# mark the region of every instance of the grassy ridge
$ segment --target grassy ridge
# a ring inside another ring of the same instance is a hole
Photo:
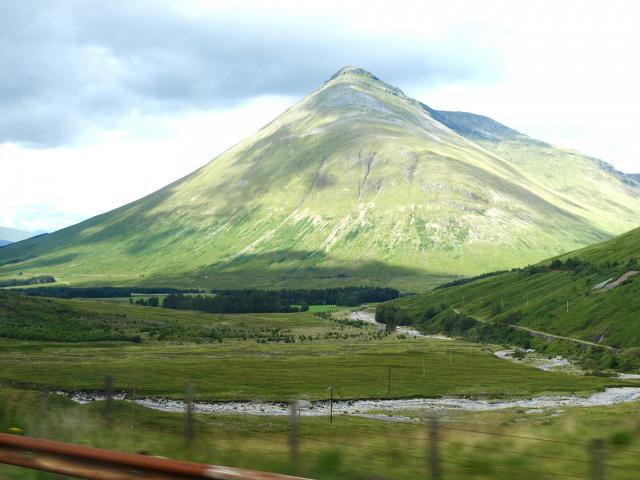
[[[159,308],[130,305],[129,299],[119,305],[103,300],[67,300],[21,296],[0,291],[0,337],[15,339],[40,340],[62,342],[85,342],[132,341],[136,343],[165,340],[220,341],[225,338],[261,339],[265,337],[282,340],[285,332],[292,328],[308,328],[312,334],[315,328],[326,323],[311,315],[271,317],[262,314],[240,315],[222,315],[210,314],[202,315],[188,311],[178,314],[173,311]]]
[[[408,310],[416,319],[423,318],[428,309],[441,308],[442,304],[454,308],[461,313],[482,320],[499,324],[513,324],[558,335],[594,342],[620,350],[620,355],[630,367],[637,368],[640,355],[640,278],[633,277],[612,290],[593,289],[597,285],[609,279],[616,279],[628,271],[638,270],[638,260],[640,252],[640,228],[609,241],[558,257],[553,268],[551,259],[536,267],[480,279],[461,285],[438,289],[427,294],[399,299],[396,304]],[[579,263],[571,266],[573,261],[568,259],[579,259]]]

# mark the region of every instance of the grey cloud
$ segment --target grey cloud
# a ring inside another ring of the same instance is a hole
[[[473,45],[462,32],[443,40],[446,44],[428,45],[421,41],[383,37],[362,37],[342,31],[336,34],[330,25],[307,19],[263,20],[258,14],[188,17],[173,10],[181,4],[139,0],[100,2],[96,0],[38,1],[22,0],[18,2],[0,2],[0,110],[0,142],[11,141],[38,146],[53,146],[70,142],[89,126],[117,125],[119,119],[131,111],[150,113],[212,108],[232,104],[260,94],[302,95],[312,90],[343,65],[356,64],[401,87],[419,83],[482,78],[496,73],[491,52],[483,52],[483,62],[479,64]]]

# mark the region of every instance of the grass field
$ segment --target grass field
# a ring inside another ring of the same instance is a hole
[[[309,312],[315,313],[318,312],[326,312],[351,311],[355,308],[350,306],[328,305],[310,305]]]
[[[548,373],[499,360],[475,345],[460,343],[447,344],[391,338],[376,342],[322,341],[309,343],[258,345],[253,341],[233,341],[209,345],[187,344],[127,345],[36,344],[29,342],[1,342],[2,381],[26,383],[36,388],[59,388],[67,390],[99,390],[104,388],[104,375],[113,374],[116,389],[138,388],[139,394],[182,397],[187,381],[196,385],[196,397],[204,399],[243,400],[257,399],[286,400],[294,398],[317,399],[328,398],[327,388],[334,385],[336,395],[341,398],[374,398],[454,395],[477,396],[529,396],[545,392],[585,392],[616,382],[596,377],[570,377],[556,373]],[[388,368],[392,371],[391,392],[387,392]],[[449,364],[449,348],[453,348],[453,363]],[[427,374],[422,376],[423,361]]]
[[[209,399],[257,399],[326,398],[328,385],[333,387],[340,398],[365,398],[461,395],[527,396],[547,392],[583,392],[600,388],[612,380],[595,377],[569,377],[556,373],[548,373],[497,359],[480,344],[461,342],[437,342],[394,335],[385,336],[370,325],[343,320],[322,318],[311,313],[222,315],[100,302],[52,300],[50,305],[75,312],[88,322],[108,316],[110,328],[129,336],[140,335],[141,342],[96,341],[92,342],[34,341],[21,338],[0,340],[0,381],[69,390],[102,390],[105,374],[113,375],[117,390],[136,387],[146,393],[180,398],[188,381],[195,384],[197,397]],[[42,308],[44,300],[27,298],[27,302]],[[391,390],[388,394],[388,368],[392,373]]]
[[[0,432],[19,427],[25,434],[115,449],[223,465],[258,469],[299,475],[319,479],[406,479],[429,478],[427,469],[430,447],[427,428],[424,424],[389,422],[339,415],[330,426],[327,418],[301,417],[300,422],[298,459],[291,458],[289,443],[289,426],[287,417],[246,417],[202,414],[196,416],[195,441],[189,444],[184,439],[184,415],[179,413],[162,413],[122,402],[115,402],[111,426],[102,417],[103,402],[79,406],[64,398],[31,391],[0,387]],[[606,478],[613,480],[634,480],[640,471],[640,461],[636,453],[640,448],[637,404],[625,404],[611,407],[538,411],[533,413],[515,409],[499,412],[449,412],[440,414],[441,426],[439,447],[442,478],[446,480],[478,479],[497,480],[525,479],[588,478],[593,467],[588,447],[590,439],[598,437],[605,441]],[[56,477],[0,465],[0,479],[55,479]]]

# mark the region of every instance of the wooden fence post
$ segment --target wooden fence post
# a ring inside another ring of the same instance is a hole
[[[103,414],[104,418],[107,423],[108,427],[111,428],[113,421],[113,379],[110,374],[105,377],[105,402]]]
[[[440,479],[441,471],[440,473],[439,452],[439,420],[435,417],[431,417],[429,423],[429,436],[430,440],[429,445],[429,465],[430,479],[435,480]]]
[[[298,459],[298,445],[299,423],[298,401],[291,401],[289,407],[290,435],[290,449],[291,463],[295,465]]]
[[[195,435],[194,422],[193,392],[193,387],[192,383],[188,383],[186,387],[185,406],[185,438],[187,443],[191,443]]]
[[[601,439],[593,439],[589,444],[588,450],[591,458],[591,473],[590,478],[593,480],[605,480],[604,453],[604,441]]]

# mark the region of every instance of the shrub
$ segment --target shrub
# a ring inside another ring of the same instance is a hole
[[[410,319],[408,313],[392,304],[382,304],[377,306],[375,314],[375,318],[377,322],[385,324],[387,333],[395,330],[396,326],[409,324]]]

